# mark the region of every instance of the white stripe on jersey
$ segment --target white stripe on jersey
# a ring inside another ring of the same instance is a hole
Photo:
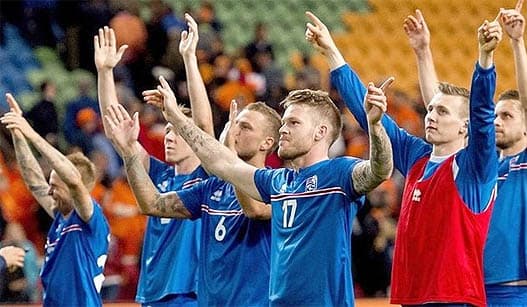
[[[203,211],[209,214],[210,215],[215,215],[230,216],[234,216],[243,215],[243,210],[221,210],[213,209],[204,204],[202,204],[201,207],[201,211]]]
[[[329,188],[328,188],[312,191],[296,193],[283,193],[276,195],[271,195],[271,200],[274,201],[279,201],[289,199],[303,198],[334,194],[341,194],[347,196],[346,194],[341,187],[331,187]]]

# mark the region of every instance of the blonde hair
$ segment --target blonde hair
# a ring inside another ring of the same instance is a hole
[[[281,118],[277,111],[273,109],[267,105],[263,102],[255,102],[247,105],[245,109],[251,111],[255,111],[263,115],[266,119],[266,127],[265,131],[274,139],[273,145],[269,153],[274,151],[278,146],[279,134],[279,130],[281,126]]]
[[[460,97],[462,100],[462,110],[461,108],[462,114],[461,112],[462,117],[467,117],[469,113],[469,104],[470,92],[468,89],[461,87],[456,86],[445,82],[440,82],[438,88],[440,93],[441,93],[445,95],[454,96]]]
[[[338,137],[342,129],[342,121],[339,109],[338,109],[329,96],[327,92],[318,90],[305,89],[301,90],[297,90],[291,91],[287,97],[280,103],[285,109],[292,105],[305,105],[316,109],[316,114],[327,120],[331,127],[330,141],[331,141],[329,145],[333,144]]]

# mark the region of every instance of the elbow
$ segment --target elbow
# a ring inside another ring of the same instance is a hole
[[[145,215],[151,215],[151,211],[149,210],[148,206],[144,206],[144,204],[142,204],[138,203],[138,209],[140,213],[140,214]]]
[[[244,214],[247,218],[257,220],[269,220],[271,217],[271,210],[270,206],[266,205],[266,207],[261,209],[244,210]]]
[[[388,167],[385,169],[376,174],[376,186],[380,185],[382,183],[387,180],[391,178],[393,171],[393,166],[389,167]]]

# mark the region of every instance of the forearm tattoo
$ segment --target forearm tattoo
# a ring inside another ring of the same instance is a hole
[[[127,174],[128,181],[137,200],[138,204],[144,213],[157,216],[169,217],[178,216],[182,208],[181,202],[176,193],[172,193],[160,194],[148,175],[142,163],[141,155],[137,155],[127,156],[123,157]]]
[[[383,126],[376,128],[370,128],[370,160],[359,163],[355,168],[352,177],[355,190],[360,193],[365,193],[370,191],[376,187],[386,179],[390,175],[393,168],[393,160],[391,143]]]
[[[23,179],[32,194],[39,204],[47,210],[51,210],[52,206],[54,205],[54,201],[51,196],[48,195],[49,189],[49,185],[38,162],[25,138],[20,136],[16,136],[13,133],[13,141],[17,162],[18,162]]]
[[[157,214],[156,215],[167,217],[181,216],[181,214],[183,207],[180,199],[176,192],[171,192],[164,194],[157,194],[156,198],[153,205],[154,209]]]
[[[37,148],[42,155],[49,163],[53,170],[55,170],[58,176],[69,186],[75,183],[75,179],[76,180],[80,179],[80,174],[76,168],[68,158],[50,144],[43,138],[39,138],[33,141],[34,146]]]
[[[14,144],[16,156],[24,180],[32,193],[36,196],[42,197],[47,195],[48,189],[49,187],[42,170],[38,162],[34,156],[26,140],[18,137],[13,137]]]
[[[226,163],[230,160],[232,153],[227,148],[223,146],[213,137],[203,131],[189,120],[185,120],[181,124],[178,129],[179,134],[183,137],[207,169],[217,175],[221,175],[215,173],[217,171],[214,166],[214,162],[221,161]]]

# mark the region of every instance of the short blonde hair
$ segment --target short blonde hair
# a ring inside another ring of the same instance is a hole
[[[440,82],[438,88],[440,93],[445,94],[443,95],[455,96],[460,97],[462,100],[462,110],[461,108],[462,114],[461,112],[462,117],[468,117],[469,113],[469,106],[470,92],[468,89],[450,84],[445,82]]]
[[[327,92],[318,90],[305,89],[301,90],[297,90],[291,91],[287,97],[280,103],[283,107],[285,109],[292,105],[305,105],[316,109],[318,115],[324,118],[331,125],[330,144],[333,144],[340,134],[343,125],[339,109],[338,109],[329,96]]]
[[[278,146],[279,134],[279,130],[281,126],[281,118],[277,111],[273,109],[267,105],[263,102],[256,102],[248,105],[244,108],[250,111],[255,111],[263,115],[266,120],[266,124],[265,122],[266,127],[265,131],[274,139],[274,143],[269,153],[274,151]]]
[[[66,156],[67,159],[74,165],[81,175],[82,181],[86,188],[90,191],[92,190],[95,184],[96,178],[96,170],[95,166],[83,153],[79,152],[75,152]]]

